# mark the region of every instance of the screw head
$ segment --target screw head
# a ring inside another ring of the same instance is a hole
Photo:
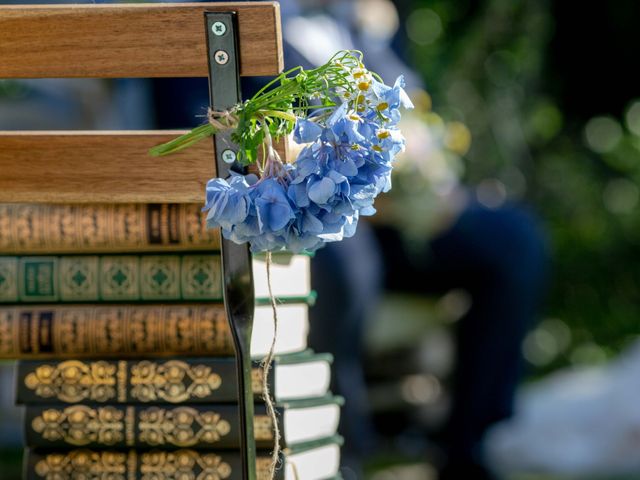
[[[225,149],[222,154],[222,158],[225,163],[231,164],[235,162],[237,156],[235,151],[234,153],[234,151],[230,149]]]
[[[226,24],[220,21],[217,21],[212,24],[212,32],[217,36],[221,36],[225,34],[227,30]]]
[[[217,50],[214,54],[214,58],[217,64],[223,65],[227,64],[229,60],[229,56],[227,52],[223,50]]]

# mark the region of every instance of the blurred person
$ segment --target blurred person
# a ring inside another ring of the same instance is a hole
[[[544,283],[547,258],[543,236],[533,215],[520,206],[478,201],[462,188],[454,174],[443,180],[427,175],[417,204],[414,191],[398,195],[395,201],[379,200],[384,204],[381,218],[374,217],[375,229],[361,221],[357,235],[340,243],[330,244],[318,251],[312,264],[314,287],[318,292],[318,303],[312,311],[311,346],[322,351],[331,351],[335,357],[335,390],[348,399],[342,427],[346,439],[345,452],[348,457],[367,457],[376,446],[369,419],[362,364],[363,328],[384,288],[421,294],[443,293],[454,288],[465,288],[472,300],[471,307],[456,327],[457,347],[453,402],[448,423],[443,434],[444,463],[441,467],[441,479],[474,479],[493,478],[484,465],[481,439],[489,426],[511,415],[514,392],[522,370],[521,342],[533,322]],[[390,41],[398,26],[398,18],[390,1],[322,1],[302,0],[284,11],[284,37],[313,64],[323,63],[335,50],[354,47],[364,52],[368,66],[388,81],[400,73],[404,73],[409,87],[421,87],[421,82],[391,49]],[[433,152],[443,147],[432,143],[438,138],[414,138],[402,125],[408,136],[407,143],[416,168],[435,160]],[[415,184],[415,172],[408,171]]]

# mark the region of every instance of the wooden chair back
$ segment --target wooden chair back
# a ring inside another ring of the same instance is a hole
[[[273,76],[281,72],[283,65],[279,7],[276,2],[226,2],[218,3],[0,6],[0,79],[43,78],[103,78],[208,77],[207,44],[204,25],[204,11],[236,11],[238,18],[240,72],[241,76]],[[0,131],[0,202],[73,203],[183,203],[203,201],[205,182],[215,175],[215,160],[212,141],[204,141],[182,152],[165,157],[155,158],[148,155],[149,148],[185,132],[177,131]]]

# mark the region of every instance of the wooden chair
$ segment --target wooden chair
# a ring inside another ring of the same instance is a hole
[[[238,76],[270,76],[279,74],[283,67],[279,6],[274,2],[229,2],[215,3],[24,6],[0,6],[0,78],[60,78],[209,77],[213,108],[218,110],[230,107],[239,100]],[[223,177],[229,167],[222,159],[221,149],[206,141],[178,154],[157,158],[148,156],[148,149],[183,132],[173,131],[101,131],[65,132],[48,131],[44,132],[0,132],[0,202],[49,203],[203,203],[205,182],[217,173]],[[240,400],[241,424],[244,428],[245,479],[255,479],[255,463],[248,460],[255,452],[251,440],[253,411],[253,398],[246,374],[250,375],[247,338],[251,330],[253,299],[250,259],[247,247],[222,242],[222,249],[226,307],[229,317],[236,322],[234,333],[238,355],[240,391],[246,393]],[[214,58],[221,49],[230,55],[218,62]]]

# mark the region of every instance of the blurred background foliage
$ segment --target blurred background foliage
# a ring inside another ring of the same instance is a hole
[[[640,13],[639,3],[625,0],[611,3],[588,1],[576,5],[546,0],[402,0],[397,2],[403,34],[398,36],[399,48],[424,77],[434,108],[446,124],[456,122],[468,126],[472,140],[468,153],[451,157],[450,169],[458,174],[463,184],[471,185],[478,200],[490,207],[510,201],[524,201],[535,208],[548,234],[554,264],[551,287],[543,320],[524,342],[525,356],[539,374],[569,364],[602,363],[638,336],[640,272],[634,267],[640,258],[640,217],[638,211],[640,172],[640,82],[632,52],[638,33],[635,21]]]

